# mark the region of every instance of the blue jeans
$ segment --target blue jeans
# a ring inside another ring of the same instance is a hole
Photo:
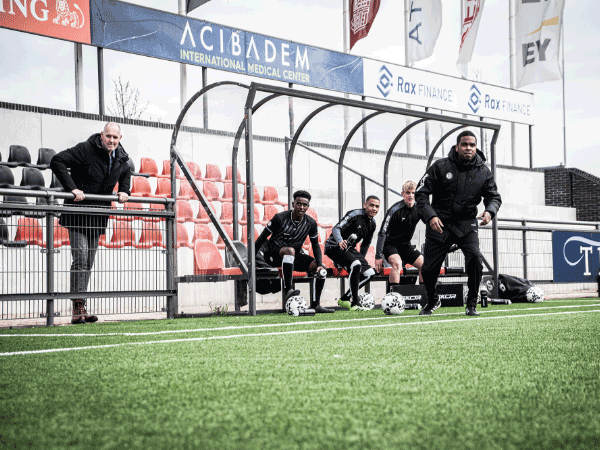
[[[91,232],[87,229],[68,228],[70,242],[71,248],[72,262],[70,274],[70,292],[86,292],[87,290],[96,253],[98,248],[99,238],[99,234]],[[73,300],[79,300],[74,298]]]

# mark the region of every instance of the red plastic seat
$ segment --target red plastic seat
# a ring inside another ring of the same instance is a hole
[[[69,234],[67,228],[61,226],[58,219],[54,219],[54,238],[53,242],[54,244],[54,248],[59,248],[64,245],[70,245]]]
[[[231,203],[226,202],[221,204],[222,208],[220,217],[219,219],[222,224],[232,224],[233,222],[233,204]]]
[[[279,200],[279,195],[275,187],[269,186],[265,186],[263,196],[263,200],[262,200],[265,205],[274,205],[276,204],[282,206],[287,206],[287,203],[281,202]]]
[[[223,262],[221,255],[216,245],[212,241],[201,239],[194,241],[194,275],[237,275],[241,274],[241,270],[237,268],[225,268]]]
[[[132,221],[140,217],[135,215],[135,211],[140,210],[144,210],[144,206],[140,203],[128,202],[126,204],[125,202],[123,209],[126,210],[131,210],[132,215],[128,216],[110,216],[116,220],[131,221]]]
[[[197,222],[206,224],[211,223],[211,222],[210,218],[208,214],[201,203],[200,202],[199,209],[197,216]],[[215,208],[213,202],[209,202],[214,214]]]
[[[233,167],[231,166],[226,166],[226,170],[225,181],[232,182],[233,182]],[[239,168],[237,168],[237,182],[241,184],[245,184],[245,183],[242,179],[241,174]]]
[[[253,188],[254,196],[254,203],[263,203],[261,199],[260,200],[260,195],[258,189],[256,185],[255,184]],[[247,186],[245,190],[244,189],[244,194],[243,199],[246,200],[247,200]]]
[[[203,184],[203,193],[208,201],[222,201],[225,199],[221,199],[220,194],[219,196],[219,191],[216,185],[213,181],[204,181]]]
[[[158,172],[158,168],[156,162],[151,158],[141,158],[140,161],[140,166],[139,173],[149,174],[150,176],[155,177],[159,176]]]
[[[149,210],[149,211],[153,211],[155,212],[160,211],[164,211],[165,209],[165,205],[163,204],[151,204]],[[165,220],[164,218],[148,217],[142,217],[143,222],[156,222]]]
[[[203,239],[213,241],[213,237],[212,232],[208,224],[207,224],[198,223],[194,225],[194,233],[192,241],[194,242],[199,239]]]
[[[171,182],[170,178],[159,178],[157,181],[157,187],[155,193],[148,195],[148,197],[159,198],[171,198]]]
[[[162,233],[156,224],[152,222],[143,222],[142,230],[138,244],[137,243],[136,248],[141,249],[148,249],[154,247],[163,248],[167,248],[163,241]]]
[[[272,205],[265,205],[264,212],[263,221],[266,223],[272,219],[274,215],[278,214],[280,212],[279,211],[276,206]]]
[[[176,215],[176,219],[178,223],[188,222],[192,222],[196,223],[199,219],[194,218],[192,209],[190,203],[186,200],[176,200],[176,207],[177,211]]]
[[[44,234],[42,226],[40,222],[37,218],[29,217],[23,217],[18,219],[16,235],[15,236],[14,241],[26,241],[30,245],[37,245],[41,247],[46,247],[46,243],[44,240]]]
[[[202,175],[200,167],[197,163],[189,161],[186,164],[192,175],[194,179],[199,180],[203,180]]]
[[[186,200],[198,200],[198,198],[193,189],[191,184],[186,180],[188,179],[182,179],[180,182],[180,187],[179,192],[177,196],[177,199]]]
[[[233,200],[233,186],[231,182],[225,182],[224,185],[224,191],[223,196],[221,200],[225,202],[232,202]],[[238,195],[238,202],[241,203],[245,203],[245,201],[240,197],[242,196]]]
[[[255,204],[254,206],[254,220],[255,224],[259,224],[264,225],[267,223],[260,219],[260,213],[257,206]],[[238,222],[242,225],[246,225],[247,221],[247,209],[245,206],[243,209],[243,213],[242,218]]]
[[[224,225],[223,227],[226,233],[229,237],[232,241],[233,239],[233,226],[231,225]],[[224,241],[220,235],[219,236],[217,240],[216,245],[218,249],[225,249],[226,247],[226,243],[225,245]]]
[[[222,179],[222,175],[219,166],[214,164],[206,164],[206,169],[204,179],[206,180],[215,182],[216,181],[220,182],[225,181]]]
[[[113,229],[111,241],[107,243],[104,238],[100,240],[100,244],[108,248],[122,248],[126,246],[133,247],[135,246],[135,235],[132,227],[130,222],[125,221],[121,220],[116,220],[113,224]]]
[[[177,248],[184,247],[193,248],[193,244],[189,242],[189,236],[186,228],[184,224],[182,223],[177,223]]]
[[[147,178],[138,176],[132,176],[131,179],[131,195],[135,197],[148,197],[152,195],[151,188],[150,184]]]
[[[170,178],[170,161],[168,160],[164,160],[163,163],[163,169],[162,174],[158,177],[163,177]],[[176,178],[178,179],[182,178],[181,171],[178,165],[176,163],[175,169],[176,167]]]

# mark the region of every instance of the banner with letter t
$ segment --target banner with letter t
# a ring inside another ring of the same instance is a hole
[[[407,0],[407,9],[406,13],[408,16],[405,42],[407,42],[408,48],[408,64],[430,57],[432,54],[442,26],[442,17],[441,0]]]
[[[563,11],[565,0],[517,0],[516,15],[516,48],[517,88],[530,84],[562,79],[559,63],[559,53]]]

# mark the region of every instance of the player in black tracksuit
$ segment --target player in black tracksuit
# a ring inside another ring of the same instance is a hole
[[[482,276],[481,254],[479,248],[477,217],[481,220],[480,225],[487,225],[496,214],[501,205],[502,200],[490,169],[485,164],[485,157],[476,147],[476,135],[469,131],[464,131],[457,136],[457,145],[450,150],[448,157],[440,159],[430,166],[419,183],[416,192],[416,202],[420,217],[427,226],[422,274],[428,297],[428,305],[420,311],[420,315],[430,315],[436,300],[435,287],[441,266],[451,246],[455,243],[465,256],[465,266],[468,277],[468,289],[466,314],[470,316],[480,315],[476,310],[479,287]],[[483,198],[485,210],[477,216],[477,207]]]
[[[338,304],[347,310],[358,306],[358,291],[375,273],[374,269],[369,265],[365,258],[376,228],[374,217],[379,211],[380,201],[376,196],[368,196],[362,208],[347,212],[340,222],[332,229],[332,233],[325,243],[325,254],[337,264],[345,268],[349,274],[350,289],[338,300]],[[353,234],[357,235],[355,241],[349,245],[347,240]],[[361,248],[360,253],[355,249],[355,245],[361,241]]]
[[[421,270],[423,263],[423,255],[410,243],[420,218],[415,203],[415,193],[416,183],[410,179],[403,184],[401,194],[404,198],[390,207],[383,220],[378,236],[376,251],[375,268],[378,273],[382,271],[384,257],[391,264],[392,268],[389,279],[391,285],[399,284],[402,263],[409,264]]]
[[[316,221],[306,214],[310,203],[311,195],[305,191],[296,191],[293,196],[293,211],[286,210],[273,216],[257,240],[255,246],[255,251],[257,255],[263,246],[264,260],[273,267],[281,267],[283,272],[284,290],[286,294],[286,300],[295,295],[299,295],[301,291],[293,289],[293,270],[307,272],[313,275],[323,268],[321,249],[318,240],[318,226]],[[315,277],[314,282],[315,295],[314,302],[311,306],[318,313],[334,313],[333,309],[325,308],[320,305],[320,299],[326,278]],[[314,258],[303,252],[302,247],[308,235],[313,249]]]

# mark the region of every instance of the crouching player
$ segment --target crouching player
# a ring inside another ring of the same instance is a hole
[[[375,271],[368,263],[365,258],[377,225],[374,219],[380,209],[380,201],[378,197],[371,195],[365,201],[363,208],[349,211],[333,229],[325,244],[325,254],[337,264],[348,271],[350,288],[338,301],[338,305],[348,310],[359,310],[358,297],[358,290],[375,275]],[[361,241],[360,252],[356,250],[355,245]]]
[[[271,267],[282,267],[285,297],[286,301],[291,297],[300,294],[299,290],[293,288],[293,271],[309,272],[312,276],[325,270],[322,263],[322,255],[318,240],[318,226],[316,221],[306,214],[310,204],[311,196],[307,191],[300,190],[293,194],[292,211],[287,210],[273,216],[257,240],[255,246],[257,255],[264,244],[264,259]],[[325,277],[315,276],[314,282],[314,299],[310,306],[318,313],[334,313],[333,309],[325,308],[319,304],[325,281]],[[303,252],[302,247],[308,235],[315,256],[314,258]]]

